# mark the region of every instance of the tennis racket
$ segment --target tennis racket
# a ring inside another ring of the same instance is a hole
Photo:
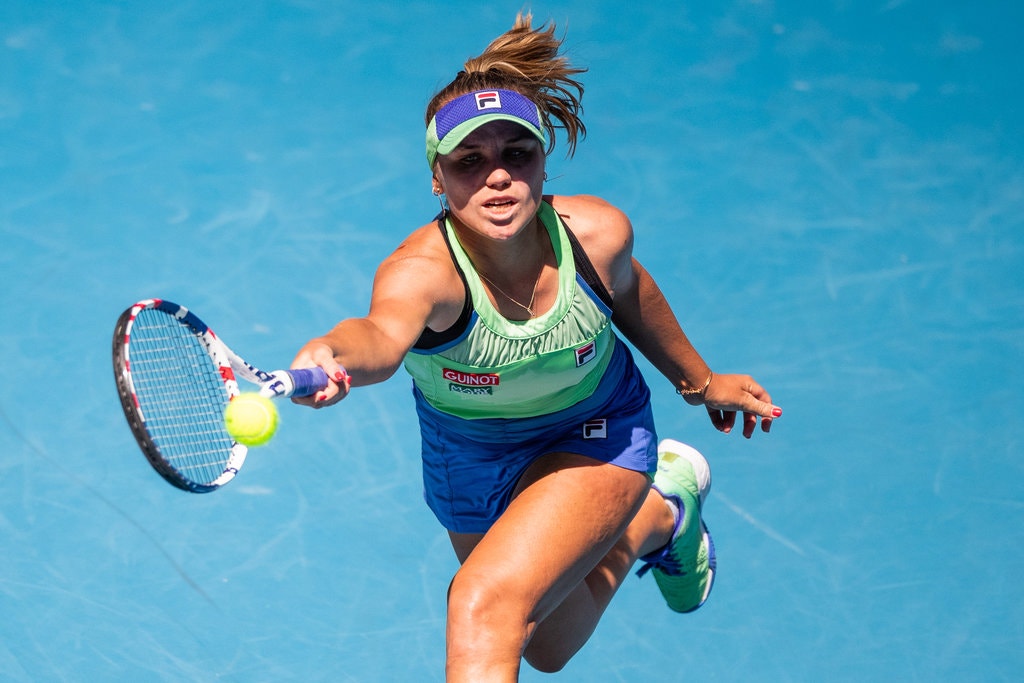
[[[308,396],[328,386],[328,378],[322,368],[265,372],[250,364],[229,349],[209,327],[183,306],[160,299],[147,299],[134,304],[120,315],[113,335],[113,368],[121,404],[132,432],[149,463],[169,483],[188,492],[203,493],[216,490],[234,478],[245,461],[248,448],[230,438],[223,420],[227,403],[240,393],[237,377],[257,385],[259,393],[267,397]]]

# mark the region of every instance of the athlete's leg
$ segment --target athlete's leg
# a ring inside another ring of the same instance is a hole
[[[660,494],[651,489],[639,511],[624,533],[598,564],[555,610],[538,625],[524,653],[526,660],[538,670],[550,672],[561,670],[590,637],[615,593],[625,580],[638,558],[663,546],[671,536],[673,525],[673,515]]]
[[[522,479],[516,497],[502,516],[484,536],[452,534],[452,541],[463,565],[453,580],[449,595],[447,672],[450,681],[515,681],[523,654],[542,670],[558,670],[586,640],[637,556],[666,543],[671,533],[672,515],[656,493],[651,498],[650,481],[645,474],[565,453],[546,456],[532,465]]]

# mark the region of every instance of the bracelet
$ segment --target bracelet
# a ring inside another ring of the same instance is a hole
[[[697,395],[702,395],[706,390],[710,384],[714,376],[712,371],[709,371],[709,375],[703,385],[698,389],[691,388],[687,389],[677,389],[677,394],[683,397]]]

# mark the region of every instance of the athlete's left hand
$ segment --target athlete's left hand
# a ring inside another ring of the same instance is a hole
[[[751,377],[747,375],[729,374],[721,375],[715,374],[703,394],[703,402],[716,429],[725,433],[731,432],[735,424],[738,411],[743,413],[743,434],[745,438],[751,438],[759,421],[762,431],[769,433],[773,419],[782,416],[782,409],[772,404],[772,400],[768,392]]]

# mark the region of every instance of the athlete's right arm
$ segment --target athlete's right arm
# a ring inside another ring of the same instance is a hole
[[[295,402],[320,407],[330,405],[344,398],[351,386],[362,386],[386,380],[398,370],[405,356],[427,326],[439,331],[454,323],[464,302],[464,288],[435,225],[431,224],[415,232],[379,266],[374,281],[369,310],[366,316],[343,320],[325,335],[310,340],[299,351],[292,364],[292,368],[321,366],[334,381],[328,388],[314,396]]]

